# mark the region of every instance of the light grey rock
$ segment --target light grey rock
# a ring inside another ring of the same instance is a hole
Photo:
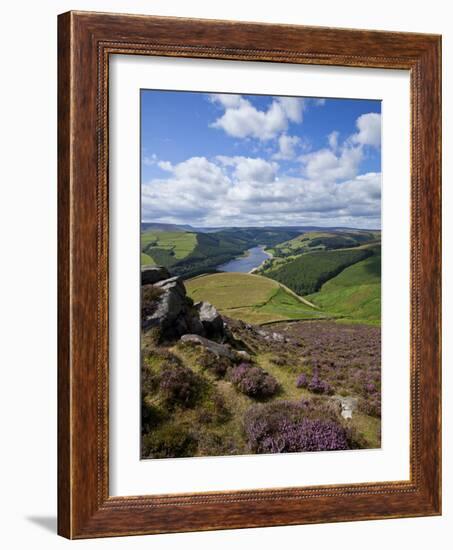
[[[144,266],[141,271],[141,284],[143,285],[150,284],[154,284],[159,282],[170,277],[170,274],[166,267],[159,266]]]
[[[157,282],[154,286],[161,289],[166,292],[169,291],[174,291],[178,292],[182,297],[186,296],[186,290],[183,282],[181,278],[176,276],[176,277],[167,278],[167,279]]]
[[[190,343],[201,346],[213,353],[218,357],[226,357],[231,360],[235,360],[236,356],[235,352],[227,345],[218,343],[196,334],[186,334],[181,337],[181,342]]]
[[[182,333],[178,332],[184,327],[181,320],[178,325],[175,320],[184,315],[187,309],[187,304],[185,295],[181,293],[180,289],[172,284],[166,287],[160,286],[164,293],[157,299],[157,306],[155,311],[143,321],[142,326],[144,330],[158,326],[164,331],[170,329],[178,335]],[[185,327],[187,331],[187,323]],[[173,323],[176,326],[172,327]],[[153,286],[158,286],[158,284]]]
[[[198,302],[195,306],[186,294],[186,290],[183,280],[179,277],[167,277],[152,284],[153,287],[161,291],[160,295],[156,297],[155,306],[152,310],[153,312],[142,320],[142,329],[146,331],[157,326],[160,330],[161,338],[170,340],[186,334],[197,335],[201,337],[208,337],[218,341],[223,341],[227,339],[227,333],[222,317],[213,305],[207,302]],[[162,275],[168,274],[167,270],[158,272]],[[216,353],[223,354],[219,348]],[[157,270],[146,270],[151,273]],[[151,277],[157,278],[156,273]],[[230,349],[229,354],[234,357]]]
[[[208,302],[199,302],[194,305],[195,308],[198,312],[200,320],[203,326],[205,331],[208,336],[222,336],[224,332],[223,320],[221,316],[217,310],[213,305]]]
[[[351,419],[358,406],[358,398],[338,396],[334,396],[333,399],[338,403],[341,410],[341,416],[345,419]]]

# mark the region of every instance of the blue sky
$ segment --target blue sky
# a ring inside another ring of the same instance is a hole
[[[289,97],[141,90],[141,107],[142,221],[190,224],[196,226],[331,225],[380,228],[381,152],[381,103],[377,101],[346,99],[293,98]]]

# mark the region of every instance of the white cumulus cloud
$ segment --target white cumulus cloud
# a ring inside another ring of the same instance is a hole
[[[297,136],[290,136],[286,134],[282,134],[278,139],[279,151],[272,156],[276,159],[287,160],[291,160],[296,156],[296,152],[297,148],[301,143],[301,139]]]
[[[172,223],[187,223],[197,226],[250,225],[327,225],[331,224],[367,227],[380,227],[380,173],[354,174],[340,181],[334,178],[321,178],[308,176],[294,177],[279,174],[279,164],[259,157],[255,158],[240,156],[220,156],[213,159],[194,157],[175,165],[167,164],[168,178],[156,178],[143,184],[142,191],[143,219],[151,221],[156,220]],[[330,159],[330,170],[338,169],[338,163],[346,161]],[[312,175],[319,173],[313,170]]]
[[[261,143],[261,155],[265,151],[269,157],[263,159],[258,152],[256,157],[219,155],[212,158],[197,156],[175,164],[152,155],[149,159],[165,172],[162,176],[143,183],[142,188],[143,220],[173,223],[188,223],[195,226],[274,225],[337,225],[376,228],[380,226],[381,201],[381,173],[360,173],[360,167],[368,146],[378,148],[380,144],[380,115],[373,113],[362,114],[356,121],[357,132],[340,142],[339,131],[332,131],[327,137],[328,147],[300,155],[301,151],[307,150],[304,138],[286,133],[290,122],[302,122],[304,104],[296,98],[275,98],[266,111],[257,110],[250,102],[240,95],[217,94],[209,96],[211,100],[224,109],[224,114],[213,124],[234,137],[253,137],[263,141],[274,139],[279,148],[276,153],[273,144]],[[290,160],[299,163],[284,174],[277,160]]]
[[[338,143],[339,133],[338,131],[333,131],[328,135],[328,139],[329,147],[334,151],[336,151],[338,147]]]
[[[237,180],[244,181],[254,181],[264,183],[275,180],[278,164],[274,162],[270,162],[261,158],[253,158],[241,156],[227,157],[229,156],[218,156],[217,159],[222,165],[229,166],[234,168],[234,176]]]
[[[236,96],[224,94],[212,94],[210,98],[212,102],[216,103],[224,109],[224,113],[216,121],[212,123],[210,127],[221,129],[232,137],[241,138],[252,137],[263,141],[274,138],[287,129],[290,122],[302,123],[304,104],[304,99],[280,97],[273,100],[267,110],[260,111],[249,101],[241,96]]]
[[[351,142],[362,145],[369,145],[377,148],[380,147],[381,141],[381,115],[377,113],[367,113],[359,116],[356,122],[356,125],[359,131],[351,137]]]
[[[304,173],[309,179],[321,181],[332,181],[343,180],[355,177],[358,172],[363,155],[361,147],[344,147],[340,152],[336,152],[330,149],[322,149],[302,156],[300,159],[304,167]]]

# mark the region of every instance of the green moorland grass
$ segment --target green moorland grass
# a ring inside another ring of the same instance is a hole
[[[310,301],[321,308],[342,316],[351,321],[362,322],[373,324],[380,324],[381,312],[381,258],[379,252],[374,255],[347,268],[338,275],[325,283],[318,292],[307,296]]]
[[[146,254],[142,252],[141,255],[141,264],[142,266],[151,265],[155,265],[155,263],[153,259],[151,257]]]
[[[182,259],[189,255],[194,249],[197,243],[197,237],[195,233],[176,231],[147,231],[141,234],[141,244],[142,250],[148,255],[152,257],[153,249],[159,249],[163,251],[171,252],[176,260]]]
[[[189,296],[195,301],[207,301],[213,304],[224,315],[247,322],[259,324],[271,322],[298,319],[312,319],[325,317],[324,313],[305,303],[298,297],[275,281],[255,274],[237,273],[221,273],[196,277],[185,282]]]

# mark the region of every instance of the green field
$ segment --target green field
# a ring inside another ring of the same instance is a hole
[[[158,251],[169,254],[175,260],[179,260],[189,255],[193,250],[197,243],[197,238],[195,233],[176,231],[148,231],[141,234],[141,243],[142,251],[149,256],[153,256]]]
[[[151,257],[146,254],[142,252],[141,255],[141,264],[142,266],[151,265],[155,265],[155,263],[153,259]]]
[[[252,323],[260,324],[270,322],[297,319],[313,319],[326,317],[322,312],[308,305],[276,281],[253,274],[237,273],[220,273],[197,277],[186,281],[186,286],[189,296],[195,301],[207,301],[214,305],[224,315]]]
[[[353,320],[376,324],[380,323],[381,311],[381,257],[379,252],[343,270],[340,274],[326,282],[317,293],[307,296],[309,300],[325,311],[329,311]]]
[[[376,240],[380,238],[380,234],[377,232],[354,230],[345,230],[343,231],[312,231],[303,233],[292,239],[282,243],[278,244],[275,247],[267,249],[277,258],[285,258],[317,250],[329,250],[356,247],[368,242]]]

